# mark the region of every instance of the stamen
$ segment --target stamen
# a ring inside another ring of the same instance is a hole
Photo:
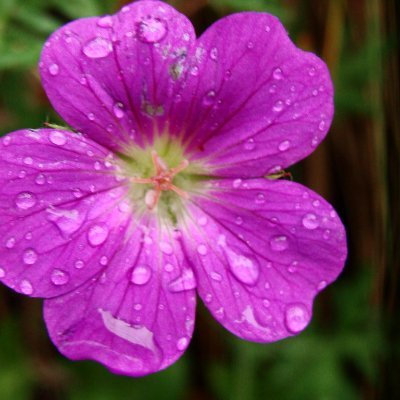
[[[180,196],[186,199],[189,199],[189,194],[172,183],[174,177],[189,166],[189,161],[185,159],[176,167],[169,169],[162,158],[160,158],[155,150],[152,150],[151,155],[156,175],[149,178],[134,177],[130,178],[131,183],[144,184],[152,184],[154,188],[148,191],[145,196],[145,205],[151,210],[155,208],[160,198],[162,191],[173,191]]]

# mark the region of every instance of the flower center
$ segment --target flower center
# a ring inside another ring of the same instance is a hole
[[[139,178],[133,177],[129,180],[134,183],[143,184],[152,184],[154,188],[146,192],[145,199],[145,203],[148,209],[152,210],[156,207],[161,195],[163,191],[172,191],[184,198],[189,198],[188,193],[173,184],[173,180],[176,175],[183,170],[188,167],[189,163],[185,158],[177,167],[169,169],[165,162],[159,156],[155,150],[151,151],[153,165],[155,170],[155,174],[149,178]]]

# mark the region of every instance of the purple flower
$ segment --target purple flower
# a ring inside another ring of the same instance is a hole
[[[344,228],[333,208],[317,194],[295,182],[276,179],[283,170],[311,153],[326,135],[333,115],[333,87],[325,64],[314,55],[295,48],[278,19],[268,14],[250,12],[231,15],[217,22],[197,40],[191,22],[164,2],[145,0],[126,6],[117,15],[76,20],[55,32],[45,45],[40,62],[41,80],[54,107],[69,124],[82,134],[59,129],[20,130],[1,140],[0,249],[0,276],[3,283],[28,296],[45,298],[44,316],[51,339],[62,353],[72,359],[95,359],[117,373],[139,376],[161,370],[177,360],[188,346],[194,327],[196,292],[218,322],[237,336],[250,341],[273,342],[301,332],[311,320],[313,298],[339,275],[347,253]]]

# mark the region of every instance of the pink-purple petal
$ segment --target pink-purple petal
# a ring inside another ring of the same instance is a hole
[[[116,15],[77,20],[61,28],[52,35],[46,44],[41,57],[40,68],[43,84],[53,106],[68,123],[78,130],[85,132],[94,140],[109,148],[121,150],[127,142],[145,143],[152,139],[153,135],[166,129],[168,111],[174,100],[174,94],[181,85],[186,67],[186,59],[192,48],[195,38],[193,28],[187,18],[165,3],[158,1],[139,1],[125,7]]]
[[[120,244],[122,233],[131,223],[132,213],[122,212],[118,204],[123,201],[126,190],[122,181],[116,179],[116,168],[115,159],[105,148],[78,134],[62,130],[41,129],[13,132],[0,141],[0,166],[2,170],[0,200],[0,280],[16,291],[35,297],[51,297],[65,293],[77,287],[105,268]]]
[[[231,180],[215,181],[209,196],[194,198],[191,210],[194,220],[190,235],[185,240],[185,244],[190,251],[193,267],[196,274],[198,293],[215,318],[230,331],[244,339],[262,342],[272,342],[300,332],[309,324],[312,314],[312,303],[316,294],[337,278],[343,267],[347,251],[345,232],[342,224],[333,208],[317,194],[296,183],[284,181],[254,180]]]
[[[134,230],[103,273],[77,290],[68,294],[54,299],[46,300],[44,310],[46,322],[50,336],[55,344],[64,355],[72,359],[92,359],[102,363],[113,372],[133,376],[140,376],[164,369],[177,360],[188,346],[193,332],[196,300],[194,288],[196,284],[181,248],[179,234],[165,235],[150,220],[141,224]]]
[[[328,131],[333,116],[333,89],[329,73],[324,62],[316,56],[296,48],[278,19],[268,14],[251,12],[231,15],[216,22],[197,40],[197,47],[185,89],[182,93],[182,105],[170,118],[184,128],[183,136],[189,152],[193,152],[193,158],[203,158],[216,169],[216,175],[221,176],[259,177],[287,167],[310,154],[323,139]]]

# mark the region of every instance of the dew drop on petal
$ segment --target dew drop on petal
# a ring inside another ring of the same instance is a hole
[[[23,163],[26,165],[31,165],[33,164],[33,160],[32,157],[27,156],[27,158],[26,156],[23,160]]]
[[[33,287],[30,281],[26,279],[25,279],[21,281],[19,287],[21,292],[26,295],[31,295],[33,292]]]
[[[320,131],[324,131],[326,127],[326,122],[324,121],[320,121],[319,126],[318,124],[318,128]]]
[[[288,330],[293,333],[297,333],[303,330],[308,324],[310,320],[310,316],[308,311],[304,304],[299,303],[297,304],[292,304],[287,307],[285,313],[285,323]]]
[[[255,146],[255,142],[253,138],[249,138],[244,144],[244,149],[248,151],[254,150]]]
[[[187,338],[185,337],[181,337],[177,342],[177,348],[180,352],[181,351],[185,350],[188,345],[189,342]]]
[[[4,278],[6,274],[4,268],[0,267],[0,278]]]
[[[206,246],[207,245],[201,244],[197,246],[197,252],[201,255],[205,256],[208,252],[208,250]]]
[[[102,256],[100,259],[99,263],[101,264],[99,265],[106,266],[108,263],[108,257],[106,256]]]
[[[171,255],[173,253],[173,249],[171,245],[169,243],[165,242],[160,242],[159,246],[161,251],[165,254],[167,255]]]
[[[283,101],[280,100],[276,101],[276,102],[273,107],[273,111],[277,112],[281,112],[283,110],[284,106],[284,105]]]
[[[235,219],[235,223],[238,225],[242,225],[243,223],[243,218],[239,216],[238,215]]]
[[[317,286],[318,291],[319,290],[324,290],[322,289],[326,288],[327,284],[327,281],[323,280],[319,282]]]
[[[204,106],[205,105],[210,105],[214,103],[215,102],[216,92],[213,90],[211,90],[207,92],[203,99]]]
[[[76,260],[74,264],[75,268],[80,269],[82,269],[83,268],[85,264],[84,265],[84,261],[80,260]]]
[[[97,21],[97,25],[100,27],[105,28],[109,28],[113,26],[113,20],[111,16],[107,15],[102,17]]]
[[[302,222],[303,226],[307,229],[312,230],[316,229],[319,225],[319,222],[316,215],[311,213],[308,213],[303,217]]]
[[[116,118],[121,119],[124,117],[125,113],[123,109],[124,107],[122,103],[121,102],[117,102],[119,103],[114,104],[113,108],[113,112]]]
[[[288,150],[290,146],[290,142],[289,140],[285,140],[281,142],[278,147],[279,151],[283,151],[281,152]]]
[[[46,183],[46,179],[44,175],[42,174],[38,174],[35,179],[36,184],[40,185],[44,185]]]
[[[242,179],[238,178],[239,179],[235,179],[232,184],[232,185],[234,188],[238,188],[240,187],[242,183]]]
[[[108,228],[104,225],[93,225],[89,230],[87,235],[89,243],[93,246],[98,246],[105,242],[108,236]]]
[[[57,286],[61,286],[67,284],[70,278],[68,273],[59,269],[54,269],[52,272],[51,276],[51,280],[53,284]]]
[[[176,279],[169,283],[168,288],[171,292],[179,292],[189,290],[196,288],[196,281],[193,273],[192,270],[186,269],[188,270],[183,271],[182,275]]]
[[[148,43],[156,43],[162,40],[166,36],[167,32],[167,27],[166,22],[156,17],[148,17],[142,21],[137,24],[137,35],[139,39],[143,42]]]
[[[65,145],[65,144],[67,141],[67,139],[64,133],[60,131],[51,131],[49,135],[49,138],[50,142],[56,145],[61,146]]]
[[[283,78],[283,74],[281,69],[280,68],[276,68],[273,72],[273,78],[277,80],[281,80]]]
[[[98,37],[91,40],[85,44],[82,50],[85,55],[89,58],[94,59],[105,58],[111,53],[113,49],[112,44],[109,40],[102,37]]]
[[[50,75],[55,76],[59,74],[59,66],[56,64],[55,63],[51,64],[48,68],[48,72],[49,70]]]
[[[148,283],[151,277],[152,273],[151,269],[148,266],[144,265],[140,265],[135,267],[132,271],[131,278],[131,282],[137,285],[144,285]]]
[[[210,50],[210,58],[215,61],[217,61],[218,57],[218,49],[215,47]]]
[[[270,241],[270,246],[273,251],[278,251],[278,252],[286,250],[288,247],[288,240],[287,236],[281,235],[273,237]]]
[[[233,253],[228,255],[230,268],[234,276],[240,281],[245,284],[252,285],[256,283],[259,277],[259,273],[260,273],[258,265],[254,263],[251,259],[242,255],[238,255]]]
[[[15,203],[18,208],[22,210],[27,210],[33,207],[36,203],[36,197],[33,193],[27,192],[22,192],[17,195],[15,199]]]
[[[6,248],[10,249],[14,247],[16,242],[16,241],[14,237],[9,237],[11,238],[7,239],[6,244]]]
[[[29,248],[25,250],[23,254],[23,262],[27,265],[31,265],[35,264],[38,258],[38,256],[34,249],[30,248]]]
[[[89,113],[88,115],[87,113],[87,117],[90,121],[94,121],[95,119],[95,115],[93,113]]]
[[[258,193],[255,198],[255,203],[257,204],[261,204],[265,203],[265,195],[262,193]]]

